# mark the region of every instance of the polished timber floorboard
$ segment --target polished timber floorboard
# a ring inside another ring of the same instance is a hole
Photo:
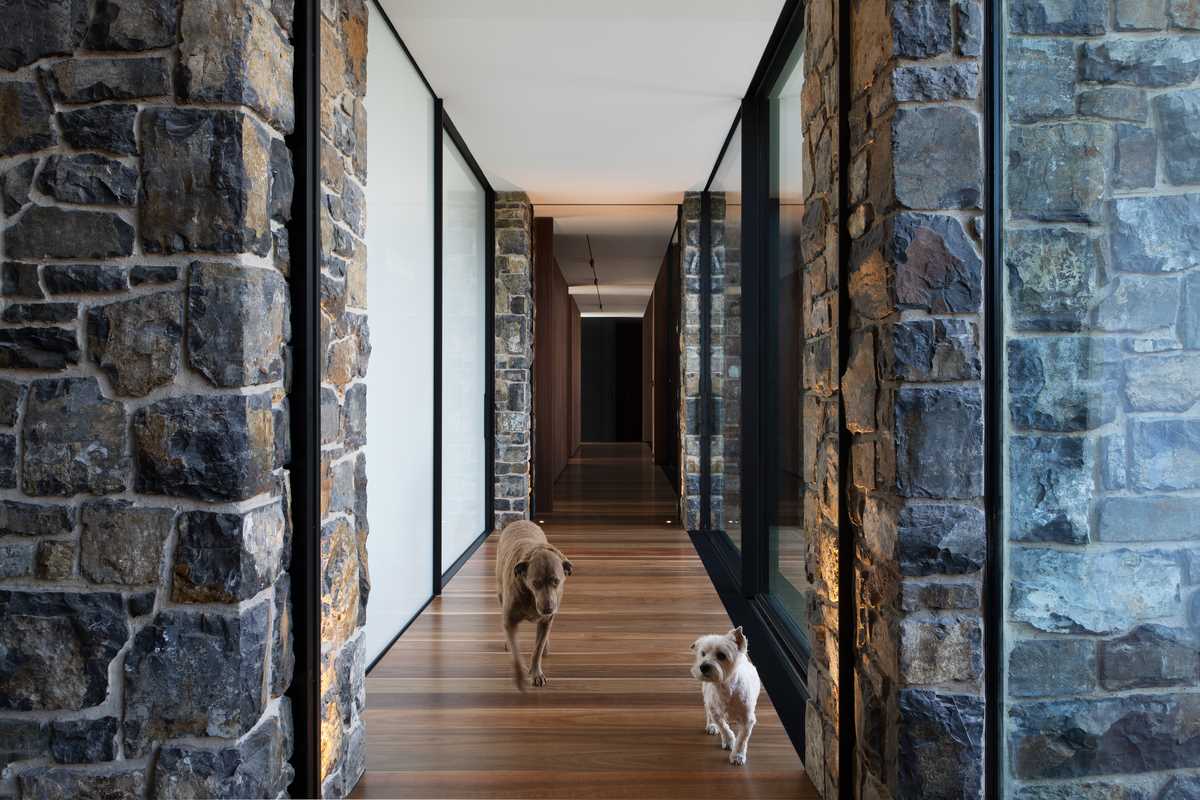
[[[651,464],[645,446],[585,444],[556,483],[555,513],[542,516],[548,536],[574,563],[544,666],[550,685],[521,694],[511,686],[493,581],[494,542],[488,540],[367,677],[368,765],[354,798],[723,798],[814,798],[818,797],[764,692],[745,768],[732,767],[714,737],[705,734],[699,688],[688,674],[691,642],[698,634],[728,630],[730,622],[685,531],[678,524],[676,502],[665,475]],[[519,637],[527,661],[534,628],[524,624]]]

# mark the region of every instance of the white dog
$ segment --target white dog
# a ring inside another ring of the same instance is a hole
[[[706,734],[719,735],[722,749],[730,750],[729,763],[744,766],[749,738],[756,722],[755,708],[762,684],[757,671],[747,656],[748,641],[740,626],[723,635],[709,635],[698,638],[691,646],[695,659],[690,673],[701,682],[706,716]]]

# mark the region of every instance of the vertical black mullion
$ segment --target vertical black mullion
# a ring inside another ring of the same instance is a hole
[[[700,505],[698,525],[700,531],[711,531],[711,421],[712,417],[711,350],[711,325],[712,215],[711,194],[705,190],[701,195],[699,277],[700,350],[699,381],[700,398],[697,407],[700,460]]]
[[[1004,588],[1003,562],[1005,538],[1003,534],[1003,369],[1004,309],[1002,286],[1003,130],[1002,7],[1000,0],[988,0],[984,10],[984,84],[987,94],[984,135],[986,172],[985,243],[986,256],[984,321],[985,365],[984,383],[986,555],[984,579],[985,737],[985,798],[999,800],[1003,793],[1003,618]]]
[[[433,595],[440,595],[443,583],[442,560],[442,445],[442,321],[443,290],[442,281],[443,251],[443,149],[444,111],[442,99],[434,97],[434,110],[433,164],[434,170],[434,223],[433,300],[434,304],[433,343],[433,491],[432,495],[433,519],[432,529],[433,555],[432,571],[433,579]]]
[[[289,418],[292,449],[290,468],[293,537],[290,557],[291,597],[295,616],[293,681],[286,694],[291,700],[295,735],[291,763],[295,772],[289,791],[293,797],[315,797],[319,793],[320,715],[319,706],[320,644],[320,380],[320,231],[319,103],[320,97],[319,2],[300,5],[294,21],[295,60],[293,78],[297,125],[286,141],[294,157],[295,185],[289,234],[290,251],[295,259],[290,279],[293,374],[289,402]]]
[[[838,4],[837,86],[838,102],[838,167],[837,190],[838,214],[838,312],[837,316],[838,382],[838,581],[839,585],[838,630],[839,662],[838,666],[839,796],[847,800],[856,797],[855,669],[857,657],[857,621],[855,567],[856,557],[856,538],[849,511],[851,435],[846,426],[841,380],[846,371],[850,354],[850,325],[851,305],[849,295],[850,258],[850,231],[849,173],[851,158],[850,116],[853,93],[851,62],[851,15],[850,0],[841,0]]]
[[[485,191],[485,282],[485,306],[484,310],[485,330],[484,420],[484,428],[487,450],[485,458],[485,506],[482,532],[488,532],[493,529],[495,492],[495,377],[495,192],[489,186]]]
[[[764,256],[765,167],[764,128],[762,124],[762,103],[757,96],[749,96],[742,103],[742,318],[742,480],[742,594],[749,598],[766,591],[765,566],[767,547],[763,498],[763,454],[769,442],[764,441],[762,392],[764,380],[766,332],[763,326],[763,310],[766,299]]]

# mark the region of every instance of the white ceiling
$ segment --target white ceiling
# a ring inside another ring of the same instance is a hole
[[[781,9],[784,0],[390,0],[380,1],[496,190],[522,189],[536,202],[678,202],[682,190],[702,188]]]
[[[535,216],[554,218],[555,240],[555,257],[571,292],[582,313],[590,316],[642,316],[676,224],[677,210],[676,205],[594,206],[535,204]],[[589,262],[587,241],[589,237],[600,291],[598,298]]]

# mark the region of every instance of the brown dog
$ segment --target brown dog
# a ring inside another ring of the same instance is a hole
[[[496,567],[497,595],[500,603],[507,648],[513,657],[513,679],[518,689],[525,691],[526,674],[517,645],[516,630],[521,621],[537,621],[537,636],[532,655],[530,678],[534,686],[544,686],[547,681],[541,667],[542,658],[547,649],[549,632],[559,607],[566,577],[573,573],[573,565],[558,549],[550,545],[542,529],[531,521],[521,520],[509,524],[501,532],[497,548]]]

